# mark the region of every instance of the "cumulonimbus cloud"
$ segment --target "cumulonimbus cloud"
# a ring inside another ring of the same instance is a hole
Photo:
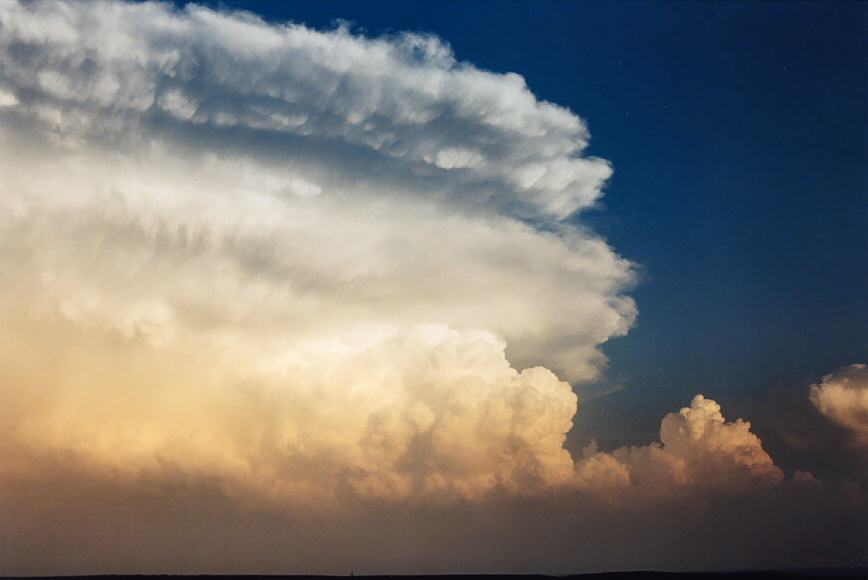
[[[15,436],[37,449],[68,449],[105,464],[140,470],[164,463],[263,483],[278,496],[334,494],[338,482],[364,494],[404,497],[422,491],[475,495],[498,486],[518,489],[570,480],[573,462],[562,445],[576,410],[576,396],[564,380],[593,379],[604,363],[598,345],[629,330],[636,308],[624,292],[632,280],[631,266],[596,235],[564,219],[595,202],[610,171],[607,161],[581,156],[589,136],[583,122],[569,110],[537,100],[518,75],[489,73],[455,60],[448,46],[433,37],[411,34],[371,40],[342,29],[320,32],[298,25],[273,25],[247,14],[147,3],[4,2],[0,3],[0,170],[4,175],[0,216],[2,323],[17,339],[4,345],[4,358],[30,362],[7,372],[3,396],[14,412]]]
[[[625,292],[633,280],[631,265],[570,216],[594,203],[611,171],[606,161],[581,155],[589,137],[583,122],[570,111],[535,98],[519,75],[490,73],[456,61],[449,47],[434,37],[411,34],[369,40],[342,28],[322,33],[299,25],[270,25],[250,15],[149,3],[1,2],[0,7],[0,245],[2,339],[4,436],[38,453],[71,452],[86,462],[134,474],[166,468],[213,476],[284,502],[333,499],[343,494],[395,499],[440,495],[474,498],[496,489],[523,492],[555,486],[593,491],[639,487],[648,490],[781,479],[747,422],[726,423],[716,403],[698,396],[690,407],[663,419],[660,444],[573,459],[563,446],[578,405],[569,382],[595,378],[604,364],[598,345],[629,330],[636,308]]]

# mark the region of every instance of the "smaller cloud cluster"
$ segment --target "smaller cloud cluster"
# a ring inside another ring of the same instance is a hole
[[[577,483],[581,488],[594,491],[634,488],[653,494],[668,494],[694,487],[724,491],[746,490],[752,487],[777,484],[783,480],[783,474],[763,448],[760,439],[750,431],[750,423],[741,419],[727,423],[718,403],[699,394],[694,397],[690,405],[665,416],[660,426],[660,441],[646,446],[620,448],[612,453],[599,452],[594,444],[585,450],[585,457],[576,464]]]
[[[861,446],[868,446],[868,365],[862,364],[853,364],[838,371],[825,376],[819,383],[811,386],[810,400],[821,413],[835,423],[851,432],[857,444]]]

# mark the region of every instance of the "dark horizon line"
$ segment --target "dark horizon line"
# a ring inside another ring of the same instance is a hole
[[[676,577],[682,579],[716,579],[754,577],[764,578],[827,577],[851,578],[856,577],[868,577],[868,567],[835,567],[833,568],[802,568],[762,569],[691,571],[638,570],[560,574],[529,574],[469,573],[428,574],[420,573],[394,574],[317,574],[249,573],[241,574],[227,573],[207,574],[195,573],[185,574],[181,573],[83,574],[76,574],[25,576],[2,576],[9,580],[19,579],[26,580],[79,580],[88,579],[111,580],[117,578],[183,578],[187,579],[226,578],[255,579],[259,578],[303,580],[350,578],[385,580],[392,579],[444,579],[455,580],[463,578],[483,578],[488,579],[503,578],[512,580],[551,579],[564,580],[598,578],[604,579],[655,578]]]

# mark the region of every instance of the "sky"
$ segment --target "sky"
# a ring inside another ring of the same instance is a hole
[[[868,244],[868,8],[848,3],[341,2],[93,3],[0,1],[0,514],[0,574],[219,572],[307,573],[566,572],[636,569],[718,569],[868,566],[868,312],[865,308]]]

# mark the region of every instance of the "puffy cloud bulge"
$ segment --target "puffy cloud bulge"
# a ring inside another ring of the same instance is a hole
[[[697,489],[733,492],[759,489],[780,483],[783,479],[783,474],[763,448],[760,439],[750,431],[750,423],[739,419],[734,422],[726,422],[719,404],[701,395],[696,395],[689,406],[665,416],[660,426],[660,441],[646,446],[620,448],[611,453],[599,452],[594,444],[585,450],[585,457],[577,462],[575,484],[582,490],[609,493],[631,488],[642,495],[667,495],[684,490]]]
[[[397,499],[440,495],[473,498],[499,488],[519,493],[558,485],[598,494],[627,489],[656,494],[683,487],[780,481],[781,475],[745,422],[726,423],[716,403],[701,397],[662,421],[661,443],[603,453],[591,448],[576,462],[563,446],[578,405],[568,381],[593,380],[606,363],[598,345],[629,330],[637,311],[626,292],[633,279],[631,265],[574,218],[598,199],[611,170],[607,161],[581,155],[589,138],[583,121],[568,110],[536,99],[517,74],[495,74],[456,61],[449,47],[434,37],[409,34],[371,40],[342,29],[323,32],[301,26],[268,24],[251,15],[149,3],[0,2],[0,319],[0,411],[6,475],[30,470],[32,454],[71,453],[77,460],[130,475],[171,470],[222,477],[227,488],[286,501],[331,500],[344,494]]]
[[[811,386],[810,399],[819,412],[836,424],[842,427],[851,433],[856,444],[862,446],[868,446],[868,365],[862,364],[853,364],[825,376],[819,383]]]

